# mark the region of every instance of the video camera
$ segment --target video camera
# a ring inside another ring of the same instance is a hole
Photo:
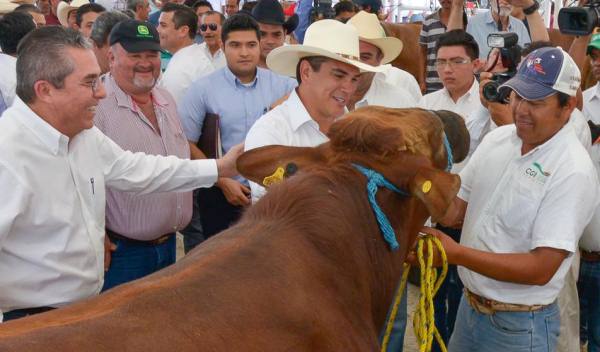
[[[559,11],[558,18],[558,23],[561,33],[580,36],[591,34],[595,27],[600,26],[599,17],[600,19],[600,0],[592,0],[591,3],[587,4],[582,7],[577,7],[563,8]]]
[[[499,32],[497,33],[492,33],[488,35],[488,46],[492,48],[498,48],[500,52],[497,60],[502,60],[503,67],[508,68],[506,72],[493,74],[492,81],[485,84],[482,89],[482,93],[485,99],[491,102],[507,103],[508,94],[506,92],[502,94],[498,91],[499,86],[503,84],[515,75],[517,71],[517,66],[521,59],[521,48],[518,44],[518,36],[516,33],[506,32]]]
[[[313,0],[313,7],[310,13],[310,24],[318,20],[327,19],[335,19],[335,12],[332,5],[332,0]]]

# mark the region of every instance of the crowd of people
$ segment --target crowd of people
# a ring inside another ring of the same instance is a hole
[[[402,40],[387,35],[382,23],[381,3],[377,0],[341,1],[332,8],[336,18],[313,21],[311,0],[299,0],[291,12],[275,0],[253,2],[163,1],[158,8],[147,0],[71,0],[39,0],[34,4],[21,4],[0,18],[0,193],[5,201],[0,206],[0,317],[6,321],[59,308],[145,276],[176,262],[176,232],[183,235],[185,252],[234,224],[245,210],[269,191],[236,174],[235,161],[242,151],[269,145],[313,147],[328,141],[329,127],[346,113],[368,105],[453,111],[463,117],[471,138],[468,158],[450,169],[461,177],[461,188],[445,216],[421,231],[440,238],[452,266],[435,300],[436,326],[450,351],[577,351],[586,344],[589,352],[600,351],[600,225],[599,198],[600,145],[595,108],[600,108],[600,83],[581,91],[581,65],[589,59],[594,77],[600,80],[600,34],[575,38],[569,52],[552,45],[535,0],[490,0],[490,10],[467,19],[461,0],[439,0],[441,8],[425,18],[420,33],[423,80],[390,63],[404,50]],[[509,50],[488,45],[488,35],[499,31],[515,33],[522,51],[517,68],[496,89],[498,99],[490,99],[489,88],[509,66]],[[403,351],[407,305],[404,298],[387,351]],[[520,18],[510,15],[519,8]]]

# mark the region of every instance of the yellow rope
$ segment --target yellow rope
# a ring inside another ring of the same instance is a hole
[[[447,274],[447,258],[443,247],[438,239],[431,235],[420,233],[417,248],[417,256],[421,270],[420,277],[420,295],[418,304],[414,314],[413,323],[413,327],[419,348],[419,352],[424,352],[431,351],[432,344],[434,336],[438,343],[442,352],[447,352],[446,347],[440,335],[435,326],[433,298],[441,285]],[[404,263],[404,270],[399,288],[397,292],[389,318],[387,322],[385,332],[382,343],[381,351],[386,352],[393,326],[407,281],[411,265]],[[442,258],[442,270],[439,276],[437,274],[437,269],[433,267],[433,247],[434,243]],[[424,258],[424,245],[427,245],[427,258]]]

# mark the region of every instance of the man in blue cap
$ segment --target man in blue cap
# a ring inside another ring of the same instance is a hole
[[[580,83],[580,72],[572,58],[560,48],[547,47],[534,51],[523,60],[515,77],[499,88],[510,89],[510,106],[515,123],[497,128],[486,136],[464,169],[460,172],[461,188],[447,214],[440,222],[448,227],[462,224],[462,236],[459,244],[440,231],[428,228],[423,231],[434,235],[442,241],[449,263],[458,265],[459,275],[465,287],[454,330],[449,345],[449,351],[555,351],[560,327],[559,311],[556,300],[570,266],[584,227],[589,221],[598,203],[598,179],[592,162],[568,121],[576,103],[576,93]]]

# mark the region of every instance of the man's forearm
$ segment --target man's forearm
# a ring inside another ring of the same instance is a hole
[[[542,17],[538,11],[535,11],[531,14],[526,16],[527,21],[529,25],[530,34],[532,42],[541,41],[550,41],[550,38]]]
[[[453,264],[459,265],[485,276],[496,280],[528,285],[545,285],[554,275],[562,262],[568,253],[562,250],[551,248],[541,247],[527,253],[495,253],[482,251],[460,245],[460,249],[449,261]]]

